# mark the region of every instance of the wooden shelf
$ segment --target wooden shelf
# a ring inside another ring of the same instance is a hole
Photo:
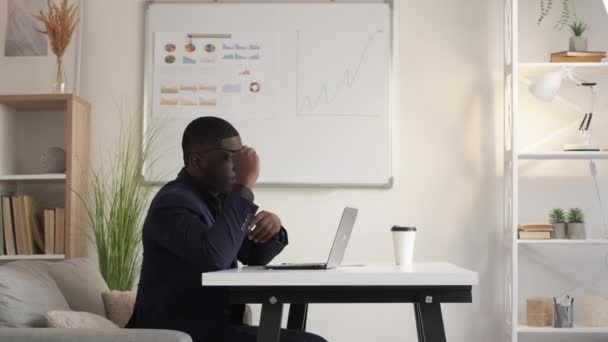
[[[76,101],[90,110],[90,104],[83,99],[73,94],[29,94],[25,95],[0,95],[0,104],[7,106],[16,110],[67,110],[71,102]]]
[[[91,106],[85,99],[73,94],[22,94],[20,95],[0,95],[0,127],[1,131],[0,172],[0,192],[15,193],[33,196],[35,200],[44,203],[49,203],[51,208],[59,206],[65,208],[65,231],[64,238],[65,256],[4,256],[1,260],[38,259],[57,260],[88,256],[90,226],[86,208],[90,198],[90,120]],[[39,163],[36,159],[40,152],[51,146],[58,146],[66,150],[65,174],[23,174],[29,172],[36,172]],[[49,185],[49,189],[40,189],[37,185]]]
[[[542,327],[532,327],[524,325],[520,325],[518,328],[518,333],[527,333],[550,334],[608,334],[608,327],[591,327],[575,326],[572,328],[564,328]]]
[[[526,160],[600,160],[604,159],[608,160],[608,151],[601,151],[593,152],[595,151],[583,152],[584,151],[578,152],[555,151],[553,152],[540,152],[520,153],[518,156],[519,159]]]
[[[518,244],[525,245],[608,245],[608,239],[587,239],[583,240],[569,239],[558,239],[536,240],[530,240],[518,239]]]
[[[28,175],[0,175],[0,181],[12,181],[16,182],[25,181],[66,181],[66,174],[30,174]]]
[[[40,254],[38,255],[0,255],[0,261],[5,261],[28,260],[61,260],[65,259],[65,255],[61,254],[45,255],[47,254]]]

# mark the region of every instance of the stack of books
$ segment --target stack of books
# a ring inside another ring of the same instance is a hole
[[[606,52],[582,52],[566,51],[555,53],[551,53],[551,62],[554,63],[601,63],[603,58],[606,58]]]
[[[554,230],[553,226],[549,224],[523,224],[519,226],[518,232],[519,234],[519,239],[551,239],[551,234]]]
[[[0,216],[0,255],[23,255],[46,254],[63,254],[65,250],[64,242],[65,232],[65,208],[44,209],[43,214],[45,220],[39,220],[36,202],[32,197],[27,195],[21,196],[15,196],[1,195]]]

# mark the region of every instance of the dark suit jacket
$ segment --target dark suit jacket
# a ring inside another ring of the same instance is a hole
[[[177,330],[189,333],[195,342],[215,341],[230,324],[242,324],[243,306],[229,305],[227,289],[223,288],[202,288],[200,274],[237,267],[237,259],[247,265],[266,265],[288,244],[287,232],[282,227],[280,235],[263,244],[255,244],[247,239],[248,225],[258,209],[253,202],[253,195],[249,189],[237,185],[231,193],[217,197],[202,189],[198,189],[186,170],[182,170],[175,181],[170,182],[161,189],[151,203],[143,228],[143,261],[134,311],[128,324],[127,328],[152,328]]]

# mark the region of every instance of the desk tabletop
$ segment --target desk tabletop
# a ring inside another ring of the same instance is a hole
[[[361,266],[345,266],[328,270],[269,270],[262,267],[246,267],[202,274],[202,286],[209,286],[472,286],[477,285],[478,279],[477,273],[449,263],[415,263],[412,271],[406,271],[394,265],[373,264]]]

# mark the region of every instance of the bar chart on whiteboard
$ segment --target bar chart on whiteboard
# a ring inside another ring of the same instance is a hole
[[[277,107],[279,88],[276,66],[278,62],[279,42],[277,33],[256,32],[258,33],[228,32],[217,34],[201,34],[193,36],[187,32],[156,32],[154,38],[155,60],[154,58],[155,78],[153,88],[153,114],[170,118],[193,118],[206,115],[212,115],[229,118],[234,117],[244,117],[263,118],[278,111]]]

